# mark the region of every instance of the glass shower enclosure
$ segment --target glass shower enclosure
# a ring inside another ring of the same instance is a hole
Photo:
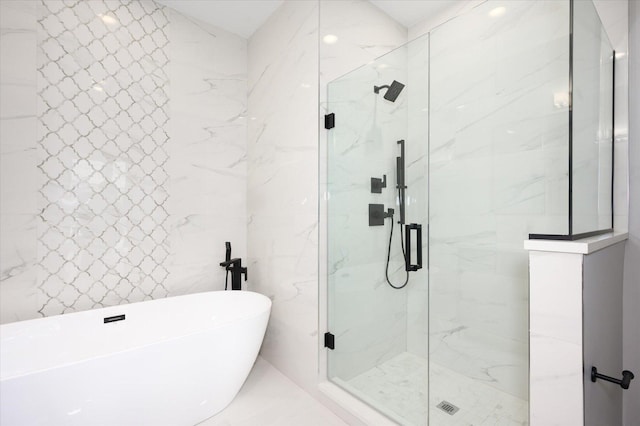
[[[329,379],[402,425],[528,424],[528,267],[523,242],[530,234],[563,237],[611,229],[613,51],[591,2],[552,1],[487,1],[419,38],[329,83],[327,97],[327,203],[328,367]]]

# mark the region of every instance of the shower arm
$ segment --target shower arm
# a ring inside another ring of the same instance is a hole
[[[395,80],[389,85],[374,86],[374,93],[379,94],[380,90],[386,88],[387,90],[383,98],[391,102],[395,102],[399,95],[402,91],[405,85]]]

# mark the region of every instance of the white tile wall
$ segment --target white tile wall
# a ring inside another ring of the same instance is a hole
[[[429,41],[428,36],[423,36],[409,43],[407,47],[408,61],[408,121],[407,178],[408,185],[410,189],[407,205],[407,212],[410,222],[422,224],[423,242],[423,269],[413,273],[412,283],[407,292],[407,352],[427,358],[428,354],[428,330],[429,305],[428,292],[429,288],[428,273],[429,248],[428,231],[428,208],[429,200],[428,193],[429,161],[428,157],[429,113],[429,79],[424,77],[429,76]]]
[[[372,86],[388,84],[395,80],[407,83],[407,48],[403,47],[385,56],[378,61],[331,82],[328,88],[328,107],[336,116],[336,127],[328,132],[327,146],[329,151],[328,174],[328,233],[330,237],[328,248],[329,269],[328,277],[330,312],[329,329],[336,337],[336,350],[330,353],[330,374],[346,380],[402,352],[406,347],[407,319],[407,289],[394,290],[386,283],[385,272],[391,220],[386,220],[385,226],[368,227],[368,203],[376,203],[395,209],[394,222],[398,221],[400,212],[397,200],[395,160],[401,151],[396,141],[407,140],[407,91],[403,92],[394,103],[384,100],[383,93],[376,95]],[[389,270],[390,281],[396,286],[402,285],[406,278],[401,252],[399,225],[395,223]],[[382,178],[383,174],[387,176],[387,187],[379,194],[370,194],[370,177]],[[414,286],[416,278],[412,273],[409,285]]]
[[[320,63],[322,113],[336,113],[337,127],[328,132],[322,129],[320,151],[322,204],[320,222],[330,224],[321,226],[320,286],[328,285],[330,311],[329,330],[337,336],[337,350],[330,352],[330,375],[346,380],[404,350],[407,337],[407,299],[405,290],[392,290],[384,278],[389,226],[370,228],[368,224],[368,203],[381,203],[396,209],[396,221],[398,210],[395,200],[395,157],[399,155],[398,140],[407,138],[407,91],[394,104],[373,93],[373,86],[388,84],[395,80],[407,84],[407,49],[403,48],[375,64],[370,64],[372,60],[406,43],[406,29],[368,2],[358,0],[342,2],[324,1],[320,3]],[[405,278],[403,268],[398,272],[400,261],[399,231],[396,224],[390,271],[391,279],[398,286]],[[387,188],[380,194],[370,194],[370,177],[381,177],[387,174]],[[330,35],[338,37],[336,43],[326,43],[324,37]],[[332,237],[331,246],[326,248],[328,231]],[[331,163],[327,162],[328,149],[332,152]],[[325,322],[321,320],[320,329],[324,330]],[[370,65],[355,71],[364,64]]]
[[[37,19],[35,2],[25,1],[0,1],[0,91],[2,95],[0,109],[0,322],[10,322],[38,317],[39,301],[36,291],[36,275],[34,267],[37,259],[36,236],[37,214],[37,158],[36,154],[37,100],[36,71]]]
[[[347,0],[341,1],[321,0],[320,5],[320,53],[321,57],[320,72],[321,85],[320,90],[320,99],[323,104],[327,96],[326,84],[331,81],[385,54],[407,42],[407,29],[366,0]],[[328,35],[337,36],[337,42],[327,44],[323,38]]]
[[[315,388],[317,372],[318,312],[318,243],[317,198],[318,166],[317,158],[318,124],[318,3],[314,1],[285,2],[250,39],[248,45],[248,155],[247,226],[250,280],[249,289],[268,295],[273,301],[270,321],[261,355],[299,385],[308,390]]]
[[[554,107],[553,95],[568,88],[568,3],[488,2],[436,29],[431,36],[431,115],[429,204],[430,208],[430,360],[436,362],[523,399],[527,397],[527,308],[527,256],[520,246],[530,232],[566,233],[567,195],[566,169],[567,109]],[[504,7],[505,15],[493,18],[487,13],[498,6]]]
[[[475,7],[486,1],[487,0],[460,0],[449,4],[447,8],[442,9],[439,13],[425,17],[422,21],[412,26],[408,29],[409,40],[414,40],[424,35],[450,20],[456,17],[469,12]]]
[[[240,38],[149,2],[56,2],[2,1],[2,148],[1,275],[2,322],[169,295],[224,288],[224,270],[217,265],[224,257],[224,241],[232,241],[235,256],[246,257],[246,41]],[[38,116],[42,125],[36,135]]]
[[[582,319],[582,254],[537,252],[533,251],[529,253],[530,269],[530,351],[530,387],[531,425],[576,425],[583,424],[583,412]]]
[[[225,241],[232,242],[232,256],[246,259],[246,173],[247,47],[246,40],[220,29],[168,9],[169,24],[168,33],[170,41],[168,75],[170,83],[169,90],[168,155],[167,170],[170,177],[168,184],[170,197],[167,202],[170,226],[167,288],[172,295],[224,288],[225,272],[218,264],[225,258]]]

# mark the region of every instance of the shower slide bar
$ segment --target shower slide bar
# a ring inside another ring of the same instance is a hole
[[[396,142],[400,147],[400,156],[396,158],[396,179],[397,183],[396,187],[398,190],[399,214],[400,215],[398,223],[401,224],[405,224],[405,192],[407,188],[405,181],[405,140],[400,140]]]

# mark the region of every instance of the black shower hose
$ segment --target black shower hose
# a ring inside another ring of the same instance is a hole
[[[389,272],[390,253],[391,249],[393,232],[394,226],[394,219],[392,214],[391,218],[391,228],[389,240],[387,258],[386,263],[385,274],[387,282],[392,288],[397,289],[401,289],[405,287],[408,283],[409,279],[409,271],[406,271],[406,278],[403,284],[399,286],[394,285],[390,280],[388,272]],[[406,266],[406,256],[404,244],[404,238],[403,233],[402,226],[400,226],[401,241],[401,245],[403,257]],[[399,192],[399,197],[400,195],[400,189]]]

